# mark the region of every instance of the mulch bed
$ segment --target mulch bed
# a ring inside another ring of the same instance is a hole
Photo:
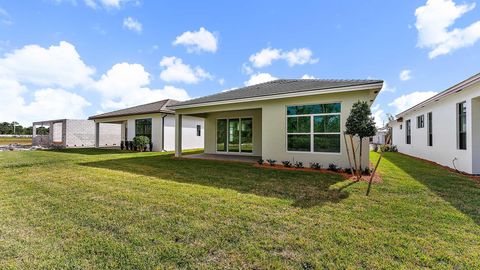
[[[301,168],[289,167],[285,167],[282,165],[278,165],[278,164],[271,166],[273,165],[265,164],[261,165],[257,163],[258,164],[254,164],[254,167],[271,169],[282,170],[297,171],[314,172],[318,173],[337,174],[342,176],[346,179],[348,179],[355,182],[357,180],[356,176],[352,176],[351,174],[346,173],[342,171],[336,172],[330,170],[324,169]],[[372,182],[375,183],[380,183],[383,181],[380,174],[377,171],[374,176]],[[363,175],[360,180],[360,181],[365,182],[371,181],[370,180],[371,175]]]

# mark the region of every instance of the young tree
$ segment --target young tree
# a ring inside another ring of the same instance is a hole
[[[358,136],[360,140],[359,167],[359,172],[356,173],[359,180],[362,173],[362,152],[363,139],[376,135],[376,129],[374,120],[371,113],[370,106],[367,102],[363,101],[359,101],[354,103],[352,109],[348,118],[346,122],[346,134],[353,136]],[[356,159],[355,155],[353,159]]]

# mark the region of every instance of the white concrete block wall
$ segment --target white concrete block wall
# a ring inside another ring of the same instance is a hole
[[[66,147],[95,147],[95,125],[94,121],[88,120],[74,120],[66,119],[66,141],[65,143]]]
[[[403,122],[395,122],[392,124],[393,138],[393,144],[397,146],[399,151],[406,154],[424,159],[430,160],[445,166],[453,168],[453,160],[456,159],[455,164],[458,170],[476,174],[480,173],[480,154],[478,154],[480,147],[480,129],[479,124],[471,125],[480,121],[480,103],[476,102],[476,98],[480,96],[480,85],[476,84],[460,92],[453,94],[446,98],[430,104],[416,111],[403,115]],[[457,115],[457,104],[466,100],[467,112],[467,150],[458,149],[458,145],[457,126],[458,122]],[[427,115],[428,112],[432,112],[433,136],[433,146],[428,146],[427,141],[428,120]],[[411,119],[411,144],[406,144],[406,121]],[[425,119],[425,124],[424,128],[417,128],[417,116],[424,115]],[[476,122],[472,121],[477,118]]]
[[[100,124],[100,134],[99,145],[100,147],[113,146],[120,146],[121,138],[121,124],[120,124],[101,123],[103,124]]]

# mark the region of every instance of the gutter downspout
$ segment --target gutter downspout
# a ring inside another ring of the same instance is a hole
[[[162,117],[161,136],[162,134],[161,145],[161,151],[164,152],[166,151],[164,147],[164,133],[165,135],[164,129],[165,125],[164,120],[165,122],[165,116],[166,118],[167,114],[164,114]]]

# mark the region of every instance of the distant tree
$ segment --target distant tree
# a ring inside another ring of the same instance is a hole
[[[359,168],[357,168],[357,176],[358,180],[360,179],[362,170],[362,155],[363,139],[368,138],[376,134],[376,129],[375,122],[370,109],[370,105],[364,101],[359,101],[354,103],[352,109],[348,118],[346,122],[346,134],[359,137],[360,141]],[[355,155],[353,159],[356,159]]]
[[[36,134],[39,135],[48,135],[49,133],[49,128],[45,127],[40,127],[36,128]]]
[[[25,127],[27,128],[23,128],[23,130],[22,134],[25,135],[32,135],[33,131],[33,127]]]
[[[0,123],[0,134],[13,134],[13,129],[11,125],[12,124],[7,122],[4,122]]]

